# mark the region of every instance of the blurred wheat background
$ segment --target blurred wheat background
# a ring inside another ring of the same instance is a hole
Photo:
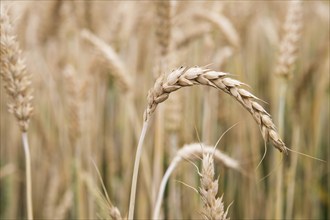
[[[7,14],[22,53],[33,92],[33,112],[27,128],[10,114],[7,106],[11,99],[6,93],[5,64],[1,65],[0,129],[0,219],[22,219],[28,216],[26,194],[25,160],[20,131],[27,132],[31,158],[33,217],[37,219],[127,219],[135,154],[143,122],[143,115],[147,105],[148,90],[153,87],[157,77],[181,66],[199,67],[232,74],[231,77],[249,85],[245,88],[265,102],[258,102],[269,112],[284,143],[289,148],[329,162],[329,101],[330,5],[328,1],[100,1],[66,1],[62,0],[44,1],[1,1],[1,48],[6,35],[3,16]],[[194,86],[176,91],[163,103],[159,104],[150,122],[143,149],[137,188],[134,219],[152,219],[162,177],[176,154],[188,144],[204,142],[205,146],[214,146],[219,138],[227,129],[231,128],[220,140],[217,149],[239,164],[238,169],[223,161],[215,159],[215,173],[209,181],[217,180],[217,196],[222,199],[225,211],[229,205],[227,216],[233,219],[329,219],[329,164],[291,152],[285,155],[269,144],[265,145],[262,132],[248,112],[224,92],[206,86]],[[200,177],[195,166],[205,165],[201,154],[194,151],[177,165],[166,185],[158,218],[173,219],[206,219],[202,189],[205,176]],[[109,195],[109,200],[103,191],[100,176]],[[267,152],[263,160],[266,146]]]

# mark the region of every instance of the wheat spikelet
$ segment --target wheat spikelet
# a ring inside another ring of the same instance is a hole
[[[300,38],[300,32],[302,24],[302,4],[300,0],[296,1],[292,1],[290,2],[284,25],[284,35],[282,40],[280,44],[280,50],[277,64],[275,69],[275,73],[283,77],[288,78],[293,65],[297,58],[298,42]]]
[[[217,197],[218,189],[218,180],[214,180],[214,161],[212,153],[203,153],[202,167],[201,178],[200,177],[201,186],[199,190],[203,204],[203,209],[204,209],[202,213],[205,219],[229,220],[228,216],[227,218],[228,208],[225,212],[222,197]]]
[[[228,73],[213,71],[199,67],[195,67],[189,68],[181,67],[168,74],[164,74],[157,79],[153,88],[149,90],[147,99],[148,103],[144,116],[145,121],[147,122],[159,103],[163,102],[168,98],[170,93],[184,87],[196,85],[201,85],[210,86],[219,89],[232,96],[247,110],[248,110],[260,127],[264,140],[266,141],[270,140],[275,147],[282,152],[287,153],[287,148],[279,136],[275,126],[270,117],[270,116],[262,106],[255,101],[259,99],[241,87],[244,83],[235,80],[228,77]]]
[[[1,57],[1,72],[0,72],[4,82],[4,87],[6,91],[10,98],[8,105],[9,109],[9,112],[13,114],[16,118],[22,132],[26,132],[28,129],[30,118],[32,114],[33,109],[31,101],[33,100],[31,85],[31,75],[27,72],[24,58],[22,56],[22,52],[19,48],[16,35],[13,32],[13,28],[10,23],[9,18],[5,9],[1,8],[0,27],[1,47],[0,51]]]

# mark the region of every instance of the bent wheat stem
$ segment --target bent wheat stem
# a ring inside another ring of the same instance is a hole
[[[135,201],[136,191],[137,181],[139,169],[139,165],[141,157],[143,144],[147,130],[148,126],[148,121],[144,122],[141,133],[136,152],[136,156],[135,158],[133,174],[132,181],[130,196],[130,200],[129,209],[128,219],[133,219],[134,213]]]
[[[241,168],[238,162],[220,151],[220,150],[216,149],[212,146],[208,146],[197,143],[186,145],[178,151],[168,167],[163,177],[160,185],[156,202],[154,209],[153,215],[153,219],[158,219],[166,185],[171,175],[175,169],[182,160],[193,158],[197,155],[203,155],[203,153],[209,153],[213,155],[215,159],[221,163],[226,167],[233,169],[237,171],[242,172]]]

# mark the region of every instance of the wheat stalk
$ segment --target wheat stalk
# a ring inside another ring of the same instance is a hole
[[[201,178],[200,177],[201,186],[199,190],[203,204],[203,209],[204,209],[202,213],[205,219],[229,220],[228,216],[227,218],[228,208],[225,212],[222,197],[217,197],[218,189],[218,180],[214,180],[214,161],[212,153],[208,153],[204,152],[203,154]]]
[[[177,152],[174,158],[173,158],[164,175],[161,182],[158,193],[155,207],[154,208],[153,219],[158,219],[166,185],[169,179],[169,178],[181,161],[186,160],[190,160],[202,155],[205,153],[213,154],[214,158],[221,163],[226,167],[237,171],[242,172],[242,170],[238,162],[227,155],[223,153],[219,150],[214,148],[213,146],[209,146],[199,143],[192,143],[194,144],[185,145],[179,150]]]
[[[16,35],[14,34],[12,26],[10,22],[7,10],[1,7],[0,22],[0,52],[1,56],[0,60],[1,68],[0,73],[4,82],[4,87],[10,99],[8,104],[9,110],[16,118],[22,133],[22,139],[25,158],[26,180],[26,188],[27,210],[28,219],[33,219],[32,196],[31,159],[27,133],[29,122],[33,111],[32,102],[31,76],[27,73],[25,61],[22,56],[22,52],[19,48]]]
[[[279,90],[279,106],[278,115],[279,127],[279,131],[281,135],[285,133],[285,129],[284,122],[285,115],[286,99],[288,87],[288,82],[289,78],[292,74],[292,70],[295,62],[297,58],[298,42],[300,38],[300,31],[302,24],[302,6],[300,1],[294,1],[290,1],[284,25],[283,24],[285,33],[283,38],[280,44],[280,53],[278,57],[278,62],[275,69],[275,74],[284,79],[280,81]],[[283,171],[281,168],[276,174],[276,182],[274,194],[274,208],[275,212],[274,217],[279,219],[283,218],[283,198]],[[281,158],[274,155],[274,160],[276,164],[280,162]],[[288,204],[288,214],[291,210],[290,209],[292,205]]]
[[[219,89],[232,96],[246,109],[249,111],[259,126],[265,141],[271,141],[274,146],[281,152],[287,153],[287,148],[279,136],[275,126],[266,110],[254,100],[259,100],[258,98],[249,92],[239,86],[245,84],[228,77],[228,73],[213,71],[199,67],[195,67],[189,68],[181,67],[168,74],[161,75],[156,81],[153,88],[149,90],[147,98],[148,105],[144,113],[144,122],[137,148],[132,179],[129,212],[129,219],[133,219],[135,202],[136,188],[140,160],[142,153],[143,144],[149,123],[150,118],[156,109],[157,105],[165,101],[169,96],[169,94],[183,87],[198,85],[210,86]]]
[[[258,98],[240,86],[245,84],[237,80],[227,77],[231,74],[213,71],[199,67],[195,67],[189,68],[181,67],[166,75],[164,74],[157,79],[153,88],[149,90],[147,99],[148,105],[144,114],[144,119],[147,123],[158,104],[164,102],[169,96],[169,94],[183,87],[198,85],[210,86],[221,90],[235,98],[245,109],[249,111],[259,126],[261,130],[264,140],[266,141],[270,140],[275,147],[281,152],[287,153],[287,149],[284,143],[279,136],[275,126],[270,117],[270,116],[262,106],[256,102]]]

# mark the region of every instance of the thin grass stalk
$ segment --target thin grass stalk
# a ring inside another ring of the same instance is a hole
[[[23,132],[22,135],[22,139],[25,157],[26,176],[26,187],[27,205],[27,215],[29,220],[33,219],[33,215],[32,198],[32,184],[31,165],[31,160],[30,151],[29,147],[28,140],[27,132]]]
[[[282,205],[283,199],[283,168],[282,165],[276,173],[276,180],[275,184],[276,184],[274,196],[275,202],[275,207],[274,209],[275,213],[274,218],[277,219],[282,219],[283,213],[283,203]],[[286,101],[287,88],[288,84],[287,80],[283,80],[281,85],[280,86],[279,104],[278,117],[279,130],[280,136],[284,136],[283,135],[285,131],[284,124],[285,111]],[[280,155],[275,154],[274,157],[275,165],[280,163],[281,161],[281,155]]]
[[[293,213],[294,199],[296,182],[295,180],[297,169],[298,159],[298,155],[292,155],[292,158],[291,165],[288,170],[288,180],[287,178],[288,185],[286,197],[286,208],[285,219],[292,219],[293,217]],[[296,151],[299,151],[300,147],[300,127],[297,122],[294,127],[293,130],[293,136],[292,149]]]
[[[148,121],[145,121],[143,125],[137,148],[136,153],[136,155],[134,165],[132,180],[130,196],[130,200],[129,209],[128,219],[134,219],[134,213],[135,201],[137,182],[139,169],[139,165],[141,157],[143,147],[143,143],[145,138],[148,127]]]
[[[139,138],[140,127],[140,123],[138,120],[136,108],[133,102],[132,83],[132,79],[127,70],[123,62],[113,48],[101,39],[89,31],[85,29],[81,31],[81,36],[95,46],[102,54],[106,59],[109,66],[111,70],[111,74],[115,77],[119,85],[126,97],[128,108],[128,116],[134,126],[134,132],[136,137]],[[146,155],[142,155],[143,159],[142,162],[144,170],[143,175],[144,173],[144,179],[148,188],[151,186],[151,180],[150,171],[151,169],[150,164],[151,164],[149,159]]]

